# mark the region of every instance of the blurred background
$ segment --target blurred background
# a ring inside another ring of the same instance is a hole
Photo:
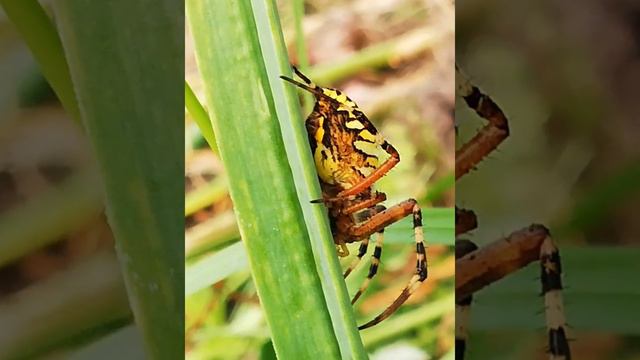
[[[453,278],[455,265],[453,252],[454,160],[454,7],[449,0],[394,0],[360,1],[304,0],[304,18],[297,17],[292,1],[278,1],[279,11],[291,62],[303,65],[308,60],[311,66],[302,70],[319,85],[339,88],[357,103],[385,136],[400,152],[402,161],[376,185],[388,195],[388,206],[410,197],[418,199],[423,208],[429,263],[429,279],[397,313],[379,325],[361,333],[366,347],[372,359],[422,359],[453,358]],[[225,172],[219,159],[209,148],[189,114],[185,112],[185,185],[186,226],[185,233],[186,273],[186,357],[192,359],[274,359],[268,331],[252,281],[233,214],[233,207],[226,188]],[[358,322],[362,323],[381,311],[396,298],[415,270],[415,249],[410,219],[406,219],[386,231],[381,269],[364,296],[355,306]],[[204,99],[190,35],[186,28],[186,79],[200,99]],[[347,282],[352,295],[366,275],[369,261],[367,256]],[[298,52],[294,31],[299,21],[304,32],[302,46],[307,50]],[[438,223],[430,222],[428,213],[438,217]],[[353,258],[342,259],[345,268]]]
[[[4,13],[0,12],[0,359],[66,357],[106,334],[125,328],[122,332],[111,337],[121,349],[130,349],[133,357],[142,356],[140,338],[133,327],[126,327],[132,320],[124,285],[115,253],[113,237],[105,218],[102,190],[89,142],[80,126],[65,111],[39,69],[28,48]]]
[[[486,161],[456,184],[456,203],[476,211],[480,225],[469,238],[482,245],[536,222],[547,225],[560,249],[563,260],[566,311],[574,357],[582,359],[639,359],[640,290],[634,277],[640,271],[639,254],[640,224],[637,219],[640,184],[640,105],[637,86],[640,81],[640,3],[632,1],[582,1],[579,6],[568,2],[543,1],[526,3],[498,0],[484,1],[465,0],[456,2],[456,61],[479,87],[499,104],[510,121],[511,136]],[[527,269],[479,292],[472,307],[471,338],[468,345],[468,359],[539,359],[545,357],[546,336],[537,265],[530,265]],[[469,138],[484,123],[457,98],[456,105],[457,147]]]

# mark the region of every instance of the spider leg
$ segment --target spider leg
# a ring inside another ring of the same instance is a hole
[[[456,236],[466,233],[477,228],[477,219],[475,214],[472,210],[462,209],[455,206],[455,232]]]
[[[489,97],[485,94],[481,92],[479,88],[471,84],[469,80],[462,73],[456,64],[456,73],[461,80],[457,89],[469,107],[476,111],[479,116],[487,120],[487,124],[470,140],[466,143],[456,152],[455,173],[456,180],[465,175],[479,163],[485,157],[490,153],[497,148],[497,146],[509,136],[509,131],[508,120],[498,105]]]
[[[535,224],[528,227],[512,233],[506,237],[481,248],[474,252],[456,260],[455,292],[457,297],[462,298],[471,294],[515,271],[539,259],[540,255],[540,248],[543,242],[549,235],[548,228]]]
[[[360,233],[369,234],[375,231],[379,231],[394,222],[410,214],[413,214],[413,219],[414,235],[416,246],[416,272],[399,296],[380,314],[370,321],[363,325],[359,326],[360,330],[368,328],[381,322],[395,312],[428,277],[426,253],[423,239],[422,220],[422,215],[421,210],[415,199],[409,199],[371,217],[367,222],[359,226],[354,229],[354,236]]]
[[[548,348],[551,360],[570,360],[571,356],[566,333],[566,323],[563,306],[560,256],[558,251],[551,239],[548,229],[541,225],[534,224],[524,229],[515,232],[504,238],[465,255],[456,260],[456,298],[462,300],[467,298],[477,291],[509,274],[514,272],[536,260],[540,260],[542,291],[544,296],[546,319],[548,335]]]
[[[549,355],[551,360],[571,360],[571,355],[565,330],[566,324],[564,309],[564,304],[562,294],[561,265],[559,251],[553,243],[550,237],[547,237],[542,244],[540,251],[541,280],[542,286],[542,293],[544,297],[547,329],[548,333],[548,347]]]
[[[366,253],[368,248],[369,241],[369,237],[366,237],[361,241],[359,249],[357,256],[349,266],[346,270],[344,274],[344,278],[346,279],[353,270],[354,270]]]
[[[390,155],[383,163],[367,176],[361,179],[358,183],[347,189],[340,191],[335,197],[315,200],[311,201],[314,203],[325,202],[323,203],[339,202],[345,199],[350,199],[372,187],[372,185],[390,171],[395,166],[399,163],[400,159],[399,154],[395,148],[385,140],[383,140],[381,146],[382,149]]]
[[[349,266],[344,274],[345,280],[349,274],[354,270],[366,253],[369,244],[370,236],[366,236],[361,242],[357,256]],[[359,220],[362,221],[366,221],[376,214],[387,209],[382,205],[378,205],[368,209],[367,213]],[[378,231],[378,237],[376,241],[376,246],[374,252],[374,258],[376,253],[378,253],[377,259],[380,260],[380,256],[379,252],[382,251],[377,249],[382,246],[382,240],[384,228]],[[353,299],[352,303],[356,301]],[[373,259],[372,262],[373,265]]]
[[[371,262],[368,275],[359,289],[351,301],[352,305],[355,303],[368,287],[371,281],[376,274],[380,263],[381,258],[383,241],[384,235],[384,229],[381,229],[377,234],[376,242],[374,252],[371,258]]]
[[[344,209],[342,214],[352,214],[361,210],[375,206],[377,204],[386,200],[386,193],[376,192],[374,196],[369,199],[364,200]]]
[[[461,298],[456,295],[456,305],[455,316],[456,320],[455,335],[455,347],[456,359],[460,360],[464,359],[465,350],[468,337],[468,327],[470,315],[472,299],[472,294]],[[460,239],[456,241],[455,248],[455,255],[456,259],[460,258],[478,249],[477,245],[469,240]]]

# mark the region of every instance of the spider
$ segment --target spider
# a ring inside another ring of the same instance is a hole
[[[421,210],[415,199],[408,199],[389,208],[379,204],[386,200],[386,194],[373,190],[374,183],[392,169],[400,160],[399,154],[393,146],[387,142],[353,101],[338,90],[317,86],[294,66],[293,70],[305,83],[281,75],[281,78],[313,94],[315,98],[315,106],[305,122],[310,144],[322,191],[323,199],[311,201],[315,203],[324,203],[327,208],[332,232],[338,255],[343,258],[350,254],[345,244],[360,242],[357,256],[344,273],[345,278],[350,274],[367,252],[370,236],[376,233],[376,240],[368,275],[351,301],[353,305],[367,288],[370,282],[377,273],[381,258],[384,229],[391,224],[409,215],[413,215],[413,227],[416,246],[416,270],[414,275],[400,294],[385,310],[372,320],[360,326],[360,330],[368,328],[381,322],[395,312],[427,278],[427,262],[423,236]],[[380,164],[374,152],[380,148],[390,156]]]
[[[571,356],[566,333],[566,325],[562,295],[561,265],[559,252],[551,239],[548,229],[544,225],[533,224],[479,249],[473,242],[465,239],[456,239],[456,359],[463,359],[466,348],[467,326],[473,293],[536,260],[540,262],[542,292],[545,306],[549,358],[555,360],[569,360]],[[469,81],[456,65],[456,76],[460,79],[456,89],[468,106],[488,122],[473,138],[456,150],[456,180],[460,178],[476,167],[479,163],[509,136],[508,120],[498,105]],[[477,228],[477,220],[474,211],[456,208],[456,237]]]

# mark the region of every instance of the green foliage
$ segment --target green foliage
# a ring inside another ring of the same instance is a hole
[[[183,39],[182,4],[170,1],[106,2],[56,1],[54,8],[84,123],[101,169],[107,197],[107,215],[116,240],[119,257],[136,322],[142,333],[149,357],[161,359],[183,356],[183,302],[184,260],[182,239],[183,227],[179,220],[183,215],[183,180],[178,175],[184,170],[182,149],[183,107],[182,103]]]
[[[290,73],[274,3],[267,1],[239,2],[231,1],[187,1],[188,18],[195,41],[198,64],[204,81],[208,104],[221,157],[229,177],[230,192],[256,286],[271,332],[274,347],[280,358],[365,358],[326,222],[322,209],[308,202],[320,194],[293,88],[286,90],[278,75]]]

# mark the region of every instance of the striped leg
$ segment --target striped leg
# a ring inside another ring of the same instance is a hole
[[[371,262],[369,270],[367,277],[351,301],[352,305],[355,303],[368,287],[371,281],[376,274],[379,266],[382,252],[383,241],[384,235],[384,229],[381,229],[377,234],[376,242],[374,252],[371,258]],[[360,259],[358,259],[354,260],[355,266]]]
[[[455,317],[456,321],[455,332],[455,360],[463,360],[466,348],[468,337],[468,327],[470,315],[472,299],[473,295],[468,295],[459,299],[456,295],[456,304]],[[456,240],[455,255],[456,259],[460,258],[478,249],[477,245],[469,240]]]
[[[541,272],[542,293],[545,299],[545,308],[548,337],[549,360],[570,360],[571,356],[566,333],[566,325],[562,295],[561,268],[559,252],[553,243],[546,227],[537,224],[533,225],[515,232],[504,238],[465,255],[458,255],[460,245],[456,244],[456,290],[457,306],[466,300],[475,292],[488,285],[520,269],[537,260],[540,264]],[[456,328],[456,346],[462,345],[464,350],[464,344],[459,344],[457,340],[459,332]],[[462,318],[457,315],[456,322]]]
[[[544,295],[546,319],[549,343],[548,348],[550,360],[570,360],[571,356],[566,333],[566,323],[563,304],[561,275],[562,271],[559,252],[553,243],[550,237],[547,237],[542,244],[540,251],[542,294]]]
[[[354,270],[366,253],[368,248],[369,240],[369,236],[361,241],[359,249],[357,256],[349,266],[345,272],[344,274],[344,278],[346,279],[350,273]]]
[[[344,274],[345,280],[349,274],[354,270],[366,253],[370,239],[370,235],[364,238],[361,242],[357,256],[349,266]],[[369,220],[372,216],[385,210],[387,208],[383,205],[378,204],[370,208],[355,215],[358,222],[365,222]],[[379,231],[378,239],[376,243],[376,251],[378,251],[378,243],[381,248],[382,240],[382,234],[384,229]],[[378,254],[378,260],[381,258]],[[346,213],[349,208],[347,208]]]
[[[395,312],[410,296],[427,278],[427,263],[426,254],[423,237],[422,220],[422,214],[419,206],[414,199],[410,199],[374,216],[370,219],[370,223],[375,223],[378,221],[386,226],[389,220],[382,221],[378,220],[386,214],[393,214],[400,209],[409,210],[413,215],[414,236],[416,245],[416,272],[399,296],[379,315],[372,320],[363,325],[359,326],[359,329],[366,329],[379,323]]]
[[[508,120],[498,105],[490,98],[469,82],[456,65],[456,74],[460,80],[457,90],[469,107],[476,111],[479,116],[489,121],[475,136],[456,151],[456,167],[455,174],[456,180],[463,176],[473,168],[485,157],[490,153],[497,148],[497,146],[509,136],[509,131]]]
[[[455,232],[456,236],[466,233],[477,228],[477,219],[475,214],[473,211],[466,209],[462,209],[455,206]]]

